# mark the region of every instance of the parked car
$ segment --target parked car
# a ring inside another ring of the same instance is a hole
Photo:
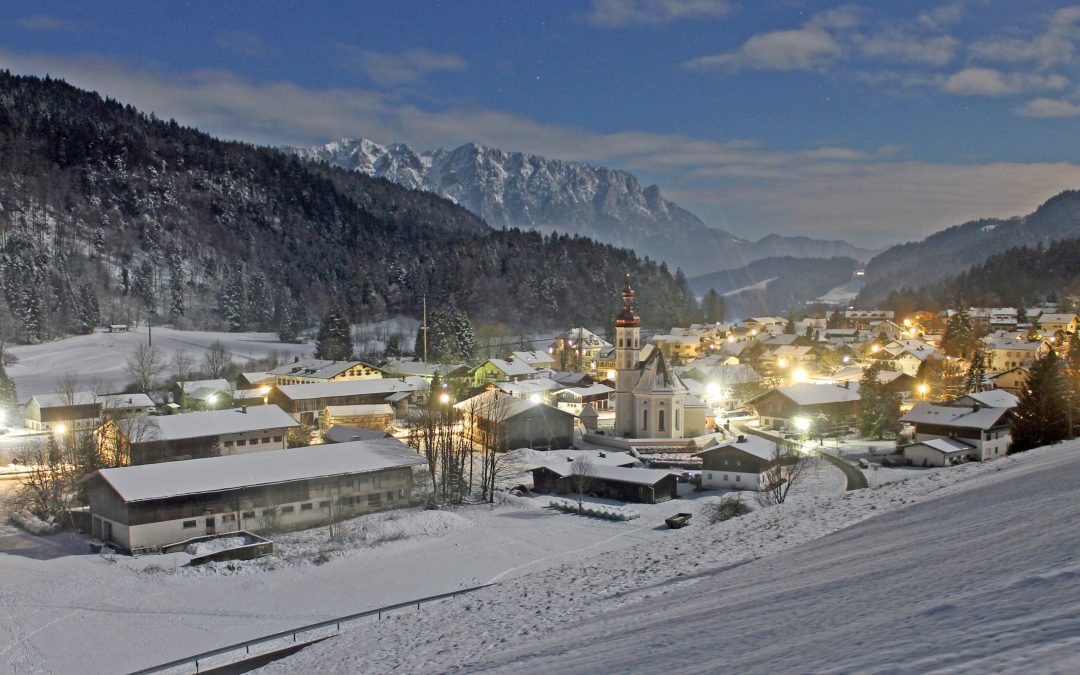
[[[692,517],[692,513],[678,513],[665,519],[665,523],[672,529],[678,529],[687,525]]]

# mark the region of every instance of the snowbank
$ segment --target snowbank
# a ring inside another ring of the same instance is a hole
[[[17,525],[26,531],[39,536],[54,534],[57,530],[57,526],[52,523],[48,523],[38,518],[28,511],[22,510],[11,514],[11,520]]]
[[[206,541],[194,543],[186,547],[185,553],[192,556],[203,556],[222,551],[247,545],[248,541],[245,537],[240,536],[238,537],[221,537]]]

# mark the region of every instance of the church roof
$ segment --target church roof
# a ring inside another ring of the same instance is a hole
[[[655,348],[641,368],[641,375],[634,389],[635,393],[674,393],[687,392],[688,388],[668,365],[661,350]]]

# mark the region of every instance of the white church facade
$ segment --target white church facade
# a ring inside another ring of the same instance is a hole
[[[634,309],[635,293],[628,283],[623,293],[623,310],[616,316],[616,416],[615,435],[631,439],[678,439],[698,436],[705,433],[706,406],[689,392],[688,388],[669,365],[660,349],[653,349],[644,362],[640,362],[641,342],[641,320]]]

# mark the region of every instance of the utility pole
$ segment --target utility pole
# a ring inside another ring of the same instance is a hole
[[[153,312],[148,312],[147,320],[148,334],[148,346],[152,348],[152,320]]]
[[[423,360],[426,373],[426,367],[428,359],[428,328],[426,302],[426,293],[423,297],[423,323],[422,327],[423,337]]]

